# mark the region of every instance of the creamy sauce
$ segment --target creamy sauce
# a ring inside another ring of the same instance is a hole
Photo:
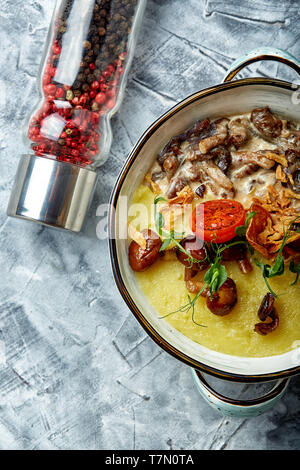
[[[234,197],[226,195],[224,190],[220,189],[219,195],[216,195],[216,187],[219,185],[209,177],[203,178],[196,181],[190,181],[189,185],[194,192],[202,182],[206,187],[205,194],[202,201],[225,197],[231,197],[241,202],[245,208],[249,208],[251,204],[251,200],[253,196],[262,197],[266,194],[268,185],[280,187],[281,183],[277,182],[275,174],[276,162],[273,168],[269,169],[262,168],[258,168],[241,178],[235,176],[240,168],[235,169],[230,169],[227,175],[233,185],[235,194]],[[278,149],[275,144],[264,139],[256,133],[257,131],[250,120],[250,113],[243,114],[229,117],[229,123],[237,118],[249,120],[250,137],[247,142],[237,149],[233,146],[229,146],[233,161],[238,152],[254,152],[268,150],[272,151]],[[186,141],[181,144],[180,149],[181,153],[179,158],[182,163],[175,173],[174,178],[181,174],[185,176],[189,179],[191,177],[192,165],[187,159],[191,152],[189,147],[189,143]],[[156,180],[156,182],[160,188],[162,193],[166,195],[170,182],[165,176],[164,178]],[[162,171],[160,166],[156,160],[150,171],[150,174]],[[297,201],[293,204],[299,205]]]

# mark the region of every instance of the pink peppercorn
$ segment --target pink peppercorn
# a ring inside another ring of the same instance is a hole
[[[101,92],[97,94],[95,100],[99,105],[100,103],[100,105],[105,103],[106,99],[106,95],[103,93]]]

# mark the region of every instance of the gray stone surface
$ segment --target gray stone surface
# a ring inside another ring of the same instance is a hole
[[[220,82],[227,68],[233,59],[252,48],[263,45],[281,47],[300,57],[299,1],[253,0],[242,1],[194,0],[149,0],[122,108],[113,121],[114,141],[109,160],[101,170],[101,178],[85,229],[80,235],[63,233],[6,217],[5,211],[19,156],[27,150],[22,142],[21,127],[37,99],[35,79],[55,0],[2,0],[0,8],[0,42],[2,47],[0,75],[0,142],[1,146],[0,219],[1,264],[0,347],[0,449],[299,449],[300,445],[300,378],[294,378],[285,397],[271,412],[251,420],[226,419],[211,409],[199,396],[193,384],[189,368],[162,351],[146,335],[122,301],[114,284],[110,268],[107,242],[96,238],[97,206],[107,201],[120,168],[135,141],[153,120],[185,96],[204,87]],[[295,80],[295,73],[275,63],[257,65],[241,75],[252,73]]]

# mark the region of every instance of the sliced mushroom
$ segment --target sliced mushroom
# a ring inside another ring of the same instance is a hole
[[[202,270],[206,269],[209,265],[206,248],[204,246],[203,240],[198,239],[195,235],[190,235],[181,240],[180,244],[185,251],[190,255],[197,260],[192,266],[186,254],[177,247],[176,253],[178,260],[187,267],[191,267],[195,270]]]
[[[287,149],[285,152],[285,157],[288,163],[288,164],[292,164],[298,162],[296,161],[300,161],[300,151],[297,151],[293,149]]]
[[[217,187],[221,187],[225,191],[229,198],[235,197],[234,196],[235,192],[234,187],[232,182],[220,169],[213,161],[204,161],[206,162],[202,162],[198,163],[199,167],[208,175],[208,177],[212,179]]]
[[[249,164],[245,164],[237,170],[232,172],[231,176],[234,178],[243,178],[246,176],[250,175],[258,170],[259,166],[253,163],[247,163]]]
[[[274,306],[275,298],[268,292],[263,299],[258,311],[258,316],[262,323],[256,323],[254,330],[261,335],[266,335],[272,332],[278,327],[279,323],[279,319],[278,315]],[[267,322],[265,321],[269,318],[271,321]]]
[[[237,291],[235,282],[231,278],[227,278],[227,279],[224,283],[220,288],[218,292],[211,295],[208,291],[206,298],[206,302],[207,306],[215,315],[222,316],[226,315],[231,312],[237,301]]]
[[[247,257],[247,252],[245,244],[240,244],[236,245],[233,245],[225,249],[222,253],[222,257],[223,261],[236,261],[240,269],[243,274],[246,274],[252,271],[252,266],[250,262]],[[239,241],[238,237],[236,239],[232,241]]]
[[[180,164],[178,159],[177,156],[170,154],[172,155],[167,156],[164,161],[162,167],[167,176],[168,180],[170,180],[175,174]]]
[[[201,184],[195,189],[195,193],[199,198],[203,198],[204,194],[205,194],[206,188],[205,184]]]
[[[203,281],[197,280],[196,281],[195,277],[199,272],[199,270],[193,268],[185,267],[185,272],[184,277],[187,289],[190,293],[196,294],[200,292],[201,288],[202,290],[204,286],[205,285]],[[205,288],[201,295],[206,298],[207,291]]]
[[[224,174],[228,174],[227,173],[232,162],[231,154],[229,150],[224,146],[217,146],[209,152],[209,154],[214,160],[216,164]]]
[[[293,191],[298,194],[300,193],[300,160],[298,161],[297,161],[291,165],[286,169],[285,168],[285,172],[288,176],[288,184],[292,190]]]
[[[261,108],[257,108],[252,111],[251,116],[251,120],[254,125],[259,131],[260,133],[269,138],[275,138],[280,136],[282,130],[283,124],[282,126],[282,121],[278,118],[270,111],[269,107],[265,107]]]
[[[184,175],[179,173],[179,174],[172,179],[168,188],[166,195],[167,195],[168,199],[170,199],[174,198],[177,194],[179,192],[186,186],[188,185],[189,181]]]
[[[228,143],[233,145],[237,148],[238,148],[247,142],[249,138],[249,120],[244,118],[237,118],[231,121],[230,121],[228,125],[229,129],[229,136]]]
[[[228,124],[229,120],[227,118],[223,118],[214,122],[215,126],[215,130],[214,134],[201,140],[199,143],[199,149],[202,154],[206,154],[207,153],[213,148],[224,143],[227,138],[228,132]]]
[[[129,262],[132,269],[137,272],[145,270],[160,258],[160,250],[162,243],[160,238],[157,233],[152,230],[148,229],[144,229],[141,233],[146,241],[146,247],[144,250],[136,241],[132,241],[129,246]]]
[[[162,179],[166,176],[165,173],[166,172],[160,171],[155,171],[151,174],[151,178],[153,182],[154,182],[158,181]]]
[[[161,151],[158,156],[158,162],[162,167],[165,160],[169,155],[177,156],[181,153],[180,149],[181,145],[184,141],[188,141],[192,144],[196,142],[197,144],[201,138],[209,137],[214,131],[214,126],[211,124],[210,119],[206,118],[207,119],[197,121],[192,127],[185,132],[171,138]]]
[[[212,125],[209,118],[205,118],[207,119],[197,121],[194,125],[183,134],[184,138],[184,140],[186,140],[190,141],[196,137],[204,138],[208,136],[212,131],[213,133]]]
[[[240,151],[232,153],[232,168],[236,168],[240,167],[244,164],[253,164],[266,169],[270,169],[274,166],[275,162],[265,156],[269,153],[271,154],[275,152],[272,150],[260,150],[258,151]]]

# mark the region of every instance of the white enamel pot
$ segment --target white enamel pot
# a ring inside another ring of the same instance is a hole
[[[253,62],[261,60],[276,60],[287,64],[300,74],[300,63],[286,52],[267,48],[253,51],[234,63],[225,78],[223,83],[200,91],[190,96],[168,111],[152,124],[148,130],[143,134],[131,152],[118,178],[111,197],[109,220],[110,236],[110,253],[115,280],[121,294],[130,309],[147,332],[158,345],[177,358],[192,367],[195,380],[201,394],[210,404],[227,415],[236,416],[255,416],[269,410],[285,392],[290,376],[300,373],[300,347],[287,353],[270,357],[259,358],[239,357],[216,352],[192,341],[161,319],[139,288],[128,261],[128,241],[126,237],[127,224],[126,217],[126,205],[130,204],[132,196],[156,158],[158,152],[171,137],[181,133],[189,127],[197,120],[208,117],[212,119],[222,116],[244,113],[254,108],[268,105],[275,112],[289,119],[300,121],[300,102],[296,88],[292,83],[275,79],[263,78],[252,78],[230,81],[240,69]],[[210,386],[202,374],[204,372],[226,380],[253,383],[277,380],[275,387],[263,397],[245,401],[230,398],[219,394]]]

